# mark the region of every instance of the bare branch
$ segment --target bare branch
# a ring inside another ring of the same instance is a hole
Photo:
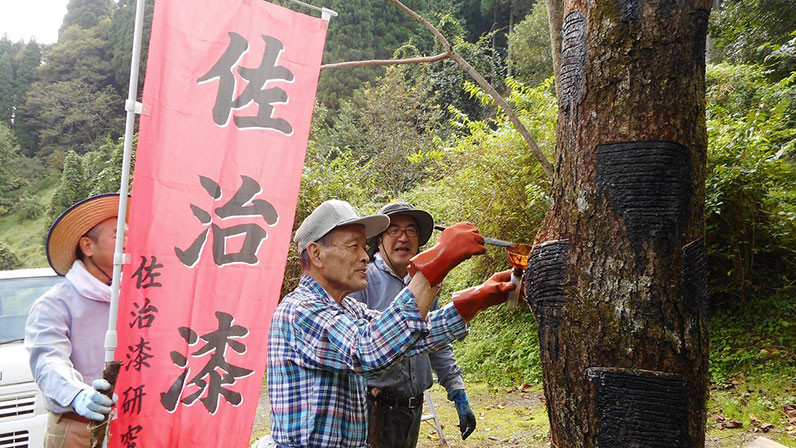
[[[387,0],[419,22],[433,34],[436,39],[440,42],[447,53],[453,53],[454,50],[447,40],[431,23],[397,0]]]
[[[446,52],[433,57],[444,55],[451,58],[475,80],[481,88],[489,94],[501,108],[529,146],[531,150],[551,180],[553,179],[554,169],[529,132],[519,119],[513,109],[503,97],[466,61],[456,52],[444,36],[430,23],[398,0],[387,0],[419,22],[434,35],[441,44]],[[358,65],[374,65],[378,61],[356,61],[334,64],[335,67]],[[322,68],[332,68],[331,64]],[[441,56],[438,60],[445,58]],[[387,61],[393,63],[394,61]]]
[[[480,87],[490,95],[504,111],[517,130],[526,142],[551,180],[553,179],[554,169],[534,140],[530,133],[520,120],[506,100],[495,90],[493,86],[482,77],[471,65],[455,52],[452,52],[451,57],[459,65],[478,83]]]
[[[354,66],[377,65],[399,65],[404,64],[427,63],[436,62],[450,57],[447,53],[441,53],[436,55],[427,57],[421,57],[401,59],[383,60],[374,60],[352,61],[330,64],[321,65],[321,70],[329,68],[337,68]]]

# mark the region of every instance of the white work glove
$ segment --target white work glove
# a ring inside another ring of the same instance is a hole
[[[92,383],[93,388],[86,388],[79,392],[71,404],[76,413],[91,420],[98,421],[103,421],[110,412],[112,407],[119,399],[114,393],[113,400],[99,392],[102,390],[111,390],[110,384],[105,379],[97,379]]]

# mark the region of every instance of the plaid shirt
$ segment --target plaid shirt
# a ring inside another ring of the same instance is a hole
[[[270,328],[267,377],[271,406],[271,434],[277,444],[290,447],[326,448],[361,447],[366,444],[366,378],[375,378],[405,355],[413,355],[439,349],[454,340],[463,338],[469,330],[455,309],[450,305],[429,314],[426,321],[420,316],[413,294],[407,289],[402,290],[390,306],[382,312],[371,310],[350,297],[345,297],[339,305],[312,277],[303,275],[297,288],[286,296],[276,309]]]

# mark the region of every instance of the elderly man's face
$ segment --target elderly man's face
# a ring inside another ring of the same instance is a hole
[[[400,276],[406,275],[408,263],[411,258],[418,253],[419,247],[418,229],[415,220],[409,216],[401,215],[393,215],[389,227],[381,236],[381,243],[379,249],[388,261]]]
[[[321,265],[319,272],[324,282],[328,292],[338,299],[352,292],[363,290],[367,287],[366,271],[369,258],[366,252],[366,242],[364,226],[355,224],[340,227],[332,231],[331,239],[327,246],[320,245],[321,257]]]

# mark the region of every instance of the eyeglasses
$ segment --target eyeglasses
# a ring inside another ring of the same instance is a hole
[[[406,236],[410,238],[414,238],[418,236],[418,230],[414,227],[408,227],[404,229],[401,229],[397,227],[390,227],[384,232],[389,236],[395,238],[399,237],[403,232]]]

